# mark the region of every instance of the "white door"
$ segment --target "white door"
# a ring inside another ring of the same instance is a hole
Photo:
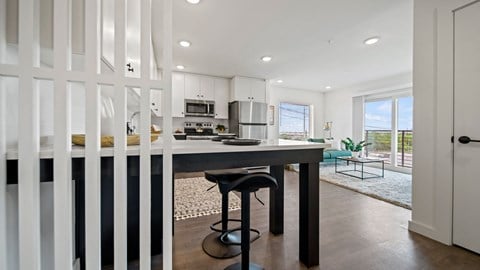
[[[455,12],[455,63],[454,72],[455,76],[454,93],[454,192],[454,204],[453,243],[476,252],[480,253],[480,147],[480,142],[468,142],[468,138],[461,136],[467,136],[472,140],[480,140],[480,127],[479,123],[480,115],[480,28],[478,27],[480,15],[480,2]]]

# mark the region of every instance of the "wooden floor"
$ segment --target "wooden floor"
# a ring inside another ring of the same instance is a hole
[[[320,266],[310,269],[409,269],[480,269],[480,256],[460,248],[447,246],[408,231],[407,224],[410,219],[411,211],[321,181],[320,189],[321,195],[320,206]],[[251,221],[253,226],[262,232],[262,237],[251,245],[251,260],[263,266],[268,270],[284,270],[307,269],[298,261],[298,174],[294,172],[286,172],[285,183],[285,235],[275,236],[268,233],[268,206],[263,206],[253,198],[252,202]],[[205,269],[218,270],[240,260],[240,256],[226,260],[213,259],[204,253],[201,246],[204,236],[210,233],[209,225],[220,218],[218,214],[204,217],[175,222],[174,251],[174,269],[201,270]],[[162,269],[161,255],[152,259],[153,269]],[[268,192],[260,192],[258,196],[268,204]],[[241,211],[233,211],[231,216],[238,217]],[[135,264],[128,268],[136,269]]]

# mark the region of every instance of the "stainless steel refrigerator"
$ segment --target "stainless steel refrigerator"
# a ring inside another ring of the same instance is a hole
[[[265,103],[245,101],[235,101],[230,103],[229,104],[229,129],[231,133],[235,133],[239,138],[258,139],[267,139],[267,104]]]

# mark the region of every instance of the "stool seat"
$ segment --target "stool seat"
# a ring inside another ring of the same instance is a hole
[[[230,169],[228,170],[213,170],[205,171],[204,173],[207,180],[218,185],[221,193],[226,193],[226,185],[231,182],[240,178],[243,176],[248,174],[248,170],[244,169]]]

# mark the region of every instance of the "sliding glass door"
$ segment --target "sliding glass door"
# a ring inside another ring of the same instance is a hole
[[[365,103],[365,140],[372,144],[365,149],[365,154],[367,157],[376,158],[383,160],[387,163],[391,163],[392,145],[392,99],[387,99],[385,100],[381,100],[369,101]]]
[[[370,99],[365,101],[364,114],[364,122],[365,140],[372,144],[365,148],[365,156],[372,158],[376,158],[384,160],[386,164],[390,164],[394,166],[403,167],[412,167],[412,114],[413,96],[393,96],[391,97],[376,99]]]

